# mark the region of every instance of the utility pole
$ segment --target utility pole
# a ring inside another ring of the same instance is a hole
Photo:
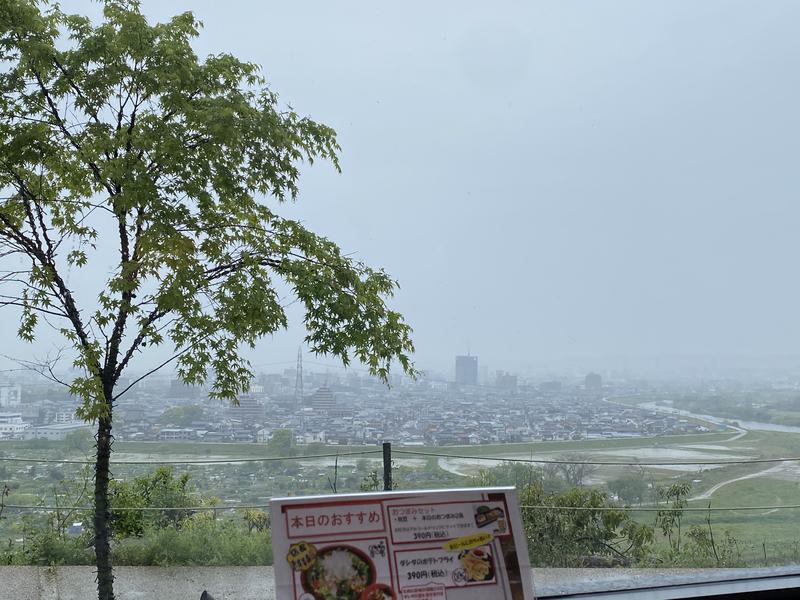
[[[383,442],[383,469],[384,491],[393,491],[391,456],[391,442]]]

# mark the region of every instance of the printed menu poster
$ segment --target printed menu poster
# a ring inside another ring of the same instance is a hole
[[[522,528],[515,488],[474,488],[442,491],[413,491],[284,498],[271,500],[271,509],[275,581],[279,600],[501,600],[535,600],[526,542]]]

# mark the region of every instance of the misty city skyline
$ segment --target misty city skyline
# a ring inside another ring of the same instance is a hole
[[[800,372],[800,286],[792,268],[800,255],[798,175],[794,165],[800,133],[800,87],[791,75],[800,62],[800,41],[794,32],[800,5],[789,2],[648,2],[583,3],[561,0],[536,3],[405,3],[401,5],[238,3],[191,2],[192,9],[205,26],[194,47],[200,56],[224,51],[260,64],[271,88],[298,111],[336,129],[342,149],[342,175],[325,165],[303,168],[298,201],[277,209],[331,239],[368,265],[384,267],[402,286],[392,303],[414,328],[418,367],[452,374],[454,356],[471,352],[490,368],[527,374],[562,369],[662,369],[778,367]],[[297,304],[289,309],[290,329],[260,342],[250,357],[254,366],[293,359],[304,336]],[[0,315],[7,337],[3,354],[28,359],[45,356],[55,338],[40,327],[41,343],[31,346],[12,338],[18,316],[6,307]],[[144,0],[142,10],[155,21],[185,11],[185,2]],[[97,14],[98,4],[73,0],[62,2],[64,11]],[[169,354],[166,346],[131,366],[140,372]],[[96,286],[105,273],[83,276]]]

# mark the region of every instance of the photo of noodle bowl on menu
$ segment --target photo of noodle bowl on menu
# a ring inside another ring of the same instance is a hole
[[[360,600],[363,592],[370,585],[374,583],[376,576],[374,564],[364,553],[353,547],[342,545],[338,545],[318,550],[314,563],[304,573],[302,580],[303,588],[317,600]]]

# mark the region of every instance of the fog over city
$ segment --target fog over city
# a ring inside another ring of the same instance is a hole
[[[800,280],[800,169],[800,3],[795,0],[531,0],[405,2],[230,0],[0,0],[0,369],[0,597],[123,597],[342,600],[522,598],[619,594],[740,595],[800,590]]]
[[[340,175],[327,163],[304,168],[298,201],[277,209],[329,237],[366,264],[384,267],[402,286],[392,303],[414,328],[417,366],[451,375],[455,354],[477,353],[483,366],[526,374],[569,368],[679,372],[683,369],[773,367],[796,369],[800,334],[800,282],[794,268],[800,253],[797,155],[800,133],[798,68],[800,3],[795,2],[675,1],[417,2],[387,3],[239,2],[194,1],[190,5],[205,27],[195,47],[200,55],[225,51],[260,64],[272,88],[299,112],[335,128],[342,146]],[[303,337],[302,313],[295,304],[289,330],[262,341],[250,356],[255,367],[293,361]],[[0,320],[7,334],[2,354],[27,359],[45,355],[58,338],[43,328],[34,346],[15,341],[17,314],[4,308]],[[187,2],[162,0],[142,5],[151,18],[159,21],[186,9]],[[69,0],[61,3],[66,12],[100,11],[98,4]],[[144,368],[168,356],[167,349],[144,355],[134,369]],[[97,287],[108,272],[72,273]]]

